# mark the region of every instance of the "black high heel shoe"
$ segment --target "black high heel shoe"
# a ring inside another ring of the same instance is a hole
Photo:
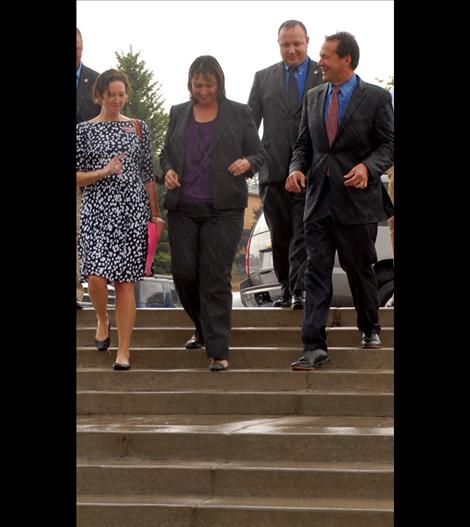
[[[112,366],[112,369],[116,371],[130,370],[130,363],[122,363],[114,362]]]
[[[98,351],[105,351],[109,348],[110,344],[111,323],[109,315],[108,316],[108,335],[106,339],[102,340],[97,340],[96,338],[94,339],[95,345]]]

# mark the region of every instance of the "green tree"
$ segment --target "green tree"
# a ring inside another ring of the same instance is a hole
[[[382,79],[376,78],[375,79],[378,83],[382,85],[385,83],[384,88],[385,89],[389,92],[394,85],[394,76],[390,76],[388,80],[386,82]]]
[[[140,52],[134,53],[131,46],[130,51],[126,54],[115,53],[118,62],[117,69],[126,73],[129,79],[131,89],[130,98],[123,112],[129,117],[137,118],[145,121],[149,127],[152,146],[153,165],[156,170],[156,175],[160,177],[160,165],[158,156],[163,146],[169,118],[163,107],[164,100],[161,90],[161,83],[153,80],[153,73],[145,67],[145,61],[140,58]],[[171,270],[171,262],[167,228],[165,229],[158,245],[155,260],[155,271],[161,274],[169,274]],[[166,221],[166,212],[163,207],[163,200],[166,191],[164,185],[158,185],[159,206],[161,215]]]

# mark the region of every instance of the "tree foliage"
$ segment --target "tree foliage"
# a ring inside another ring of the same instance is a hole
[[[153,80],[153,73],[145,67],[145,61],[140,58],[140,52],[134,53],[131,46],[130,51],[126,54],[115,53],[118,62],[117,69],[125,73],[129,79],[131,89],[130,98],[123,112],[129,117],[144,120],[149,127],[152,146],[152,153],[153,165],[156,170],[156,175],[160,177],[160,165],[158,156],[163,146],[169,118],[163,107],[164,100],[161,90],[161,83]],[[154,270],[160,274],[171,274],[171,263],[167,229],[165,229],[159,241],[154,264]],[[161,216],[166,220],[166,212],[163,208],[163,201],[165,193],[164,185],[158,185],[158,199]]]
[[[384,88],[385,89],[389,92],[394,85],[394,76],[390,76],[388,80],[386,82],[382,79],[377,78],[375,79],[378,83],[382,85],[385,83]]]

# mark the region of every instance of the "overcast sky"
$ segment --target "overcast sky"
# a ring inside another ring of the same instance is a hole
[[[82,60],[85,65],[99,72],[117,66],[115,52],[126,53],[132,48],[134,52],[140,51],[147,68],[154,74],[153,80],[161,82],[161,91],[165,100],[164,107],[168,112],[172,105],[188,100],[187,77],[190,64],[198,55],[214,55],[225,72],[227,98],[246,103],[256,71],[280,61],[277,33],[279,25],[287,19],[299,19],[305,24],[310,38],[308,53],[312,59],[318,61],[320,48],[326,35],[342,30],[351,32],[357,39],[360,49],[360,61],[356,73],[365,81],[377,83],[376,78],[385,80],[394,75],[394,22],[393,1],[188,1],[90,1],[78,0],[77,5],[77,27],[81,30],[84,46]]]

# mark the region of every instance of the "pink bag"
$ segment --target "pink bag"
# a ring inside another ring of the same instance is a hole
[[[156,251],[157,246],[159,238],[158,227],[154,222],[148,222],[148,250],[146,262],[145,272],[145,276],[152,276],[152,265]]]

